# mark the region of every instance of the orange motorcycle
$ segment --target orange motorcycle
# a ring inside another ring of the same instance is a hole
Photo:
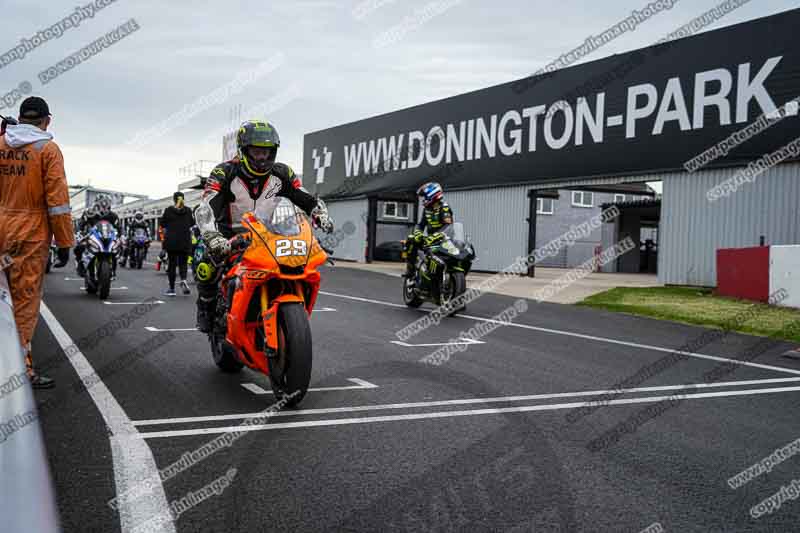
[[[222,266],[202,262],[197,265],[199,277],[218,277],[220,292],[218,296],[215,324],[209,337],[214,361],[223,372],[236,372],[247,366],[268,376],[276,398],[290,406],[299,403],[307,392],[312,371],[312,337],[309,321],[320,287],[320,274],[317,269],[329,259],[327,254],[314,236],[310,219],[285,198],[274,197],[242,217],[242,224],[247,231],[231,239],[231,255]]]

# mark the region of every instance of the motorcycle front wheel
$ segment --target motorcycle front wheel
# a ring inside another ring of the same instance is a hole
[[[466,283],[465,276],[463,272],[452,271],[445,274],[444,282],[441,288],[439,304],[442,306],[447,305],[451,301],[466,292]],[[466,306],[462,306],[460,309],[456,309],[449,313],[449,316],[466,309]]]
[[[278,320],[278,353],[276,357],[269,359],[271,385],[276,399],[289,407],[297,405],[303,398],[307,392],[310,381],[312,366],[312,336],[308,316],[302,304],[291,303],[279,305]]]
[[[104,300],[108,298],[111,286],[111,263],[107,260],[99,260],[97,263],[97,287],[99,299]]]
[[[85,287],[87,294],[96,294],[97,290],[97,286],[95,270],[97,266],[97,259],[92,259],[89,264],[85,269],[84,281]]]

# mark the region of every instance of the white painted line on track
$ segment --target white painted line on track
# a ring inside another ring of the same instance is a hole
[[[662,391],[743,386],[792,382],[800,381],[800,376],[790,378],[778,378],[712,383],[703,383],[691,385],[666,385],[617,390],[601,390],[500,397],[462,399],[404,403],[297,410],[291,410],[275,412],[271,416],[296,416],[397,409],[420,408],[461,405],[499,403],[561,398],[567,398]],[[154,419],[134,421],[133,425],[142,426],[236,420],[257,417],[260,413],[245,413],[241,414],[219,415],[165,419]],[[583,401],[581,405],[587,405],[588,401]]]
[[[84,281],[84,278],[76,278],[66,277],[65,276],[64,281]]]
[[[127,286],[122,286],[124,287],[111,287],[110,290],[129,290]],[[86,289],[85,287],[81,287],[80,290],[85,291]]]
[[[505,322],[485,317],[461,314],[457,314],[449,318],[462,318],[487,322],[509,327],[514,327],[558,335],[567,336],[649,350],[684,355],[691,357],[735,364],[796,375],[800,375],[800,370],[733,359],[697,353],[614,339],[543,327],[511,322]],[[320,291],[320,294],[393,307],[408,308],[407,306],[388,302]],[[423,313],[427,311],[418,309],[418,311]]]
[[[151,332],[195,332],[200,333],[200,331],[195,328],[182,328],[162,329],[150,326],[146,326],[144,329]]]
[[[481,341],[472,339],[464,338],[460,338],[460,342],[429,343],[419,344],[414,344],[408,343],[401,341],[390,341],[391,343],[405,347],[430,347],[439,346],[462,345],[485,344],[485,341]]]
[[[322,307],[324,308],[314,309],[313,312],[333,312],[338,311],[334,308],[326,307]]]
[[[144,439],[227,433],[243,431],[254,431],[362,424],[371,423],[445,418],[512,413],[547,411],[580,408],[586,405],[584,401],[568,403],[469,410],[422,413],[354,418],[343,418],[242,426],[203,428],[184,430],[142,432],[137,435]],[[769,394],[800,391],[800,386],[789,387],[713,392],[686,395],[681,399],[688,400],[706,398],[715,398]],[[648,397],[611,400],[604,405],[626,405],[642,403],[649,403],[668,400],[675,400],[675,396],[650,396]]]
[[[116,494],[123,494],[145,482],[153,489],[145,493],[135,500],[124,498],[118,501],[121,529],[122,533],[130,533],[154,516],[171,516],[167,500],[153,454],[149,447],[141,437],[135,426],[111,393],[103,381],[97,377],[95,370],[58,321],[45,302],[41,302],[40,313],[78,375],[82,380],[91,377],[99,380],[87,389],[111,433],[110,440],[116,489]],[[174,523],[170,520],[166,519],[161,522],[162,532],[175,533]],[[71,355],[66,355],[67,349]]]
[[[356,378],[349,378],[346,380],[356,384],[357,385],[345,386],[324,387],[318,388],[309,388],[307,392],[321,392],[334,391],[371,389],[378,388],[378,385],[376,385],[364,380]],[[272,393],[253,383],[241,383],[241,386],[257,395],[271,394]]]
[[[405,309],[409,309],[408,306],[394,303],[371,299],[346,295],[337,294],[324,291],[319,291],[319,294],[327,295],[356,301],[360,301],[368,303],[373,303],[381,305]]]
[[[140,302],[113,302],[105,300],[103,303],[105,305],[130,305],[159,304],[165,304],[166,302],[160,300]]]

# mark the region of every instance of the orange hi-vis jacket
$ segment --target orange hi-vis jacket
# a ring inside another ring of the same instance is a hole
[[[61,151],[52,140],[52,135],[32,125],[9,126],[4,136],[0,137],[0,258],[11,258],[10,266],[6,266],[14,309],[14,315],[21,342],[27,353],[26,362],[29,374],[33,374],[33,364],[30,352],[30,344],[38,318],[46,263],[51,237],[55,237],[56,245],[60,248],[72,247],[74,243],[68,190]]]
[[[60,248],[74,246],[74,241],[68,188],[64,168],[63,156],[57,144],[51,140],[52,135],[30,125],[9,126],[5,135],[0,138],[0,251],[14,242],[50,242],[51,235],[55,237],[56,245]]]

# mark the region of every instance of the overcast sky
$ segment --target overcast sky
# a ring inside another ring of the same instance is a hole
[[[246,110],[260,105],[270,113],[253,118],[267,119],[277,127],[283,141],[278,158],[301,172],[304,133],[522,78],[643,7],[649,0],[561,1],[521,0],[284,0],[276,3],[240,0],[208,1],[119,0],[57,37],[0,69],[0,97],[26,81],[50,103],[56,140],[64,152],[69,181],[158,197],[170,195],[182,179],[177,169],[195,160],[221,160],[221,133],[230,127],[231,108],[240,105]],[[4,32],[0,36],[0,55],[93,0],[0,0]],[[717,4],[719,0],[680,0],[671,10],[662,12],[582,60],[586,61],[647,46]],[[133,17],[140,29],[43,86],[38,74]],[[709,28],[713,29],[799,7],[798,0],[752,0]],[[417,10],[433,3],[450,6],[445,12],[409,29],[397,42],[376,48],[375,40],[406,17],[421,20]],[[224,100],[208,98],[201,113],[179,115],[183,108],[238,78],[243,81],[240,92]],[[161,124],[169,125],[165,133],[142,133]],[[247,72],[260,64],[259,72],[247,80]],[[147,137],[149,144],[138,148],[135,142]]]

